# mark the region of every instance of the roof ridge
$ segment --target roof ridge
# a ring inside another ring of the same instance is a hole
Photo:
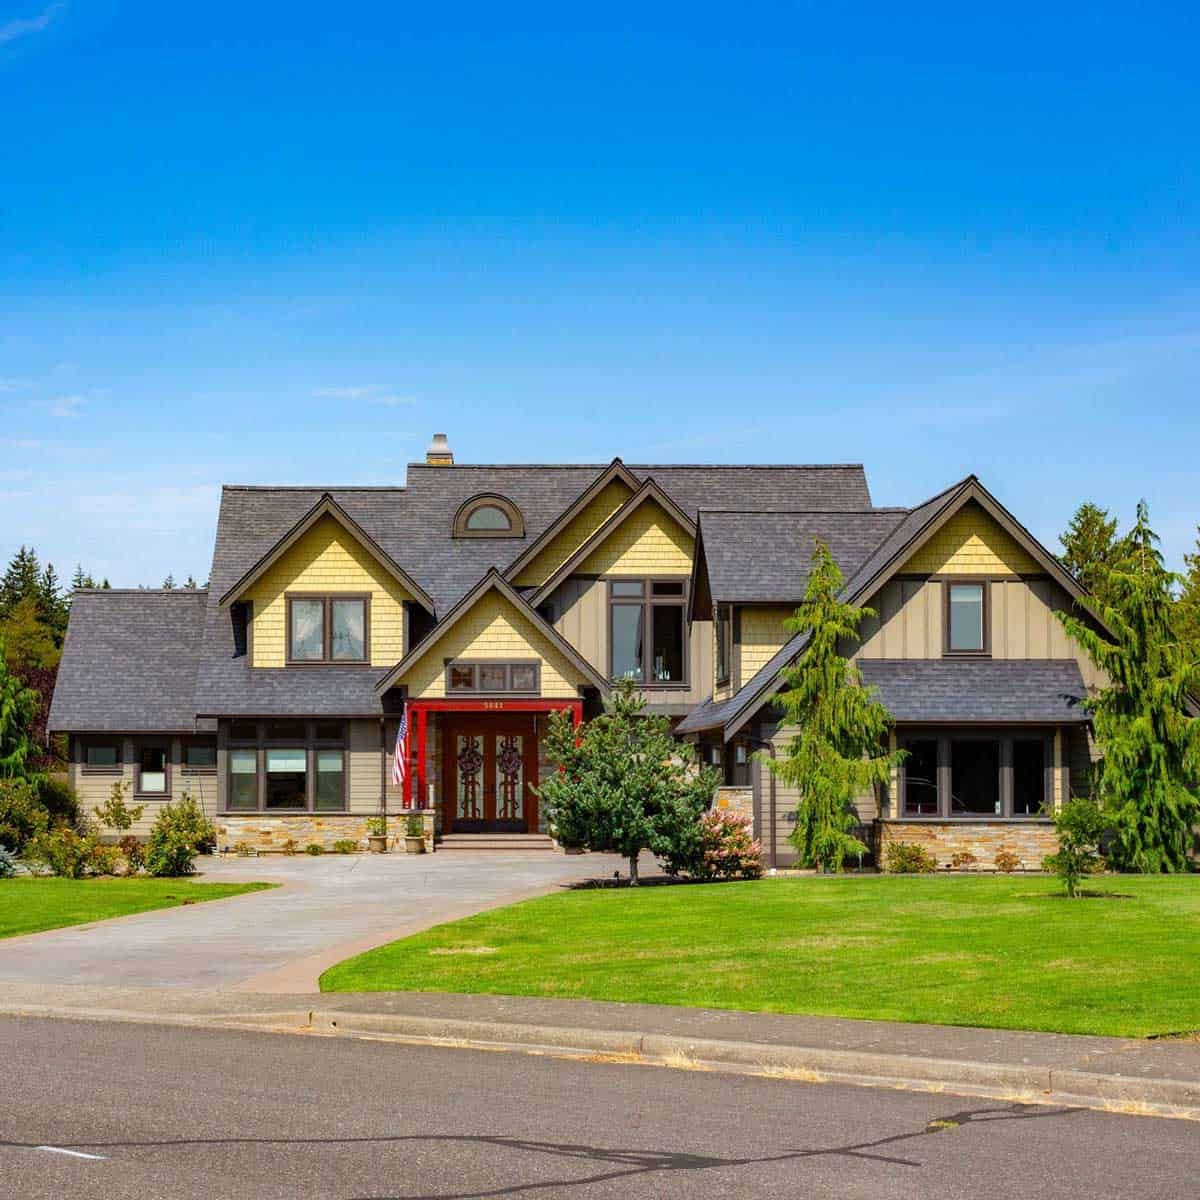
[[[866,470],[862,462],[833,463],[729,463],[712,462],[660,463],[624,463],[627,468],[633,470],[693,469],[770,470],[840,470],[855,469]],[[602,461],[566,463],[458,463],[441,466],[422,462],[412,462],[405,465],[410,468],[424,468],[441,471],[456,470],[556,469],[571,470],[610,466],[612,460]]]
[[[841,515],[910,514],[913,510],[903,506],[874,506],[870,508],[805,508],[801,509],[759,508],[710,508],[700,507],[697,511],[703,514],[726,514],[767,516],[772,515]]]
[[[226,483],[221,485],[223,491],[262,491],[267,492],[278,491],[329,492],[365,491],[370,492],[402,492],[406,490],[406,485],[373,485],[303,484],[281,485],[259,484],[232,484]]]
[[[125,587],[119,588],[110,587],[82,588],[73,589],[72,595],[84,594],[89,595],[146,595],[194,597],[207,594],[210,588],[190,588],[183,586],[172,588]]]

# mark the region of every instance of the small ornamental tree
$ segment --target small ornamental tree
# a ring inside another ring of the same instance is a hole
[[[6,666],[4,641],[0,637],[0,778],[24,777],[28,772],[28,761],[33,749],[30,730],[39,702],[38,694],[27,686]]]
[[[1138,505],[1136,522],[1114,559],[1101,569],[1099,614],[1114,636],[1110,639],[1080,617],[1057,613],[1064,627],[1112,682],[1084,704],[1092,714],[1102,758],[1097,769],[1093,792],[1114,828],[1108,859],[1118,870],[1156,873],[1188,870],[1193,831],[1200,820],[1200,720],[1188,715],[1189,696],[1200,694],[1200,664],[1177,639],[1173,628],[1175,575],[1165,570],[1144,502]]]
[[[128,781],[115,781],[111,787],[109,797],[103,805],[93,809],[95,816],[102,825],[110,828],[121,834],[127,833],[141,818],[145,809],[145,805],[129,805],[125,799],[131,786]]]
[[[843,642],[856,640],[860,621],[872,612],[843,602],[839,597],[844,579],[827,545],[817,539],[804,601],[784,625],[792,632],[810,635],[797,665],[783,670],[786,687],[775,700],[787,723],[797,728],[784,757],[766,760],[768,767],[799,793],[797,821],[790,837],[803,865],[839,871],[847,855],[865,853],[868,848],[852,834],[858,821],[851,804],[858,795],[888,780],[892,767],[902,760],[903,752],[880,752],[891,720],[887,711],[862,681],[857,668],[838,651]]]
[[[1090,798],[1073,798],[1053,815],[1059,846],[1058,853],[1044,858],[1044,868],[1057,874],[1063,883],[1068,897],[1073,898],[1079,896],[1079,884],[1085,877],[1103,869],[1101,842],[1106,832],[1107,822],[1099,807]]]
[[[547,757],[558,768],[537,789],[556,839],[565,847],[621,854],[629,860],[630,885],[638,884],[638,856],[643,849],[664,857],[678,851],[681,842],[697,839],[698,822],[719,782],[712,769],[690,767],[680,760],[667,718],[645,713],[645,700],[628,680],[613,691],[602,714],[576,730],[567,711],[553,714],[546,741]]]

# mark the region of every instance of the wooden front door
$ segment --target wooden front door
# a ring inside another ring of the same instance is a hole
[[[535,717],[531,714],[459,714],[446,721],[442,737],[443,829],[447,832],[535,832],[537,828],[537,798],[532,789],[537,782],[538,759]]]

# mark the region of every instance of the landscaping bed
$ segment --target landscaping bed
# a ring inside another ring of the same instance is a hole
[[[887,875],[788,879],[690,886],[565,892],[450,923],[345,961],[321,976],[323,991],[418,990],[548,996],[1136,1037],[1200,1030],[1200,876],[1109,876],[1087,882],[1102,898],[1066,899],[1057,880],[1041,876],[900,877]]]
[[[0,881],[0,939],[190,903],[219,899],[260,890],[274,885],[262,883],[205,883],[182,878],[126,878],[102,877],[79,879],[25,876]]]

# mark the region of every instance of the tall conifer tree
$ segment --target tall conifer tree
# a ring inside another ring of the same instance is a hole
[[[1080,505],[1070,520],[1067,530],[1059,537],[1063,552],[1057,557],[1091,594],[1101,601],[1108,598],[1101,595],[1103,572],[1117,549],[1116,529],[1117,521],[1104,509],[1089,501]]]

